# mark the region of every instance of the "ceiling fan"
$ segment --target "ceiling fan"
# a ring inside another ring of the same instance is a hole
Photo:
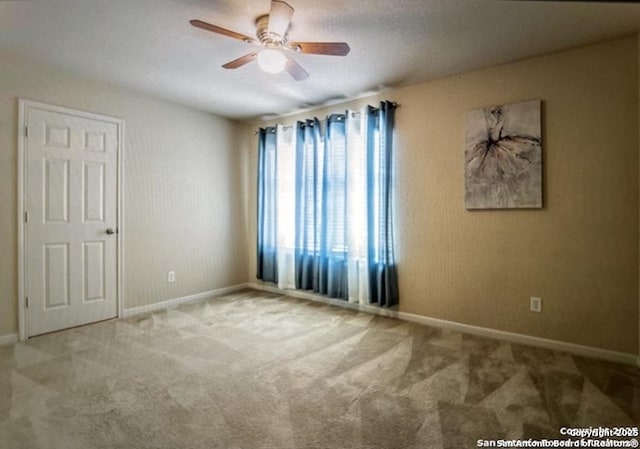
[[[259,16],[256,20],[256,39],[197,19],[189,20],[192,26],[246,42],[263,48],[240,57],[223,65],[224,69],[236,69],[256,60],[261,69],[269,73],[278,73],[285,70],[297,81],[306,79],[310,75],[295,61],[286,52],[322,55],[343,56],[347,55],[351,49],[346,42],[287,42],[287,32],[295,9],[283,0],[272,0],[269,14]]]

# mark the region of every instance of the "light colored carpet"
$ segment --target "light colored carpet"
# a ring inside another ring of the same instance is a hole
[[[0,348],[0,448],[65,449],[118,448],[204,449],[331,448],[351,449],[396,448],[473,448],[477,439],[557,437],[560,426],[625,426],[640,422],[640,372],[636,368],[442,330],[316,303],[248,290],[185,307],[73,329]]]

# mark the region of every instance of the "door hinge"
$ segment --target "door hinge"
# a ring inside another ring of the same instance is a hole
[[[28,128],[29,127],[25,126],[24,131],[24,135],[27,139],[28,137]]]
[[[27,297],[25,297],[25,308],[29,308],[29,298]]]
[[[24,219],[25,223],[28,223],[29,215],[28,217],[28,213],[26,210],[24,213]]]

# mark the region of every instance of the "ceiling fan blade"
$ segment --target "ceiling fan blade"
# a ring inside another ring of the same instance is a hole
[[[286,71],[297,81],[301,81],[307,79],[309,75],[297,62],[290,58],[288,58],[285,67]]]
[[[278,0],[272,0],[270,14],[269,12],[268,31],[276,34],[282,37],[284,37],[288,29],[294,10],[294,8],[284,1]]]
[[[288,44],[288,46],[295,51],[310,54],[341,56],[345,56],[350,52],[350,48],[348,44],[344,42],[293,42]]]
[[[258,53],[250,53],[227,63],[222,66],[223,68],[228,69],[235,69],[245,65],[251,62],[256,59]]]
[[[195,27],[205,30],[220,34],[225,36],[244,41],[250,43],[255,42],[255,39],[233,31],[205,22],[195,19],[194,20],[190,20],[190,24]]]

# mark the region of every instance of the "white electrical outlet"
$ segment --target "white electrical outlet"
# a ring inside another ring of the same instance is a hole
[[[538,297],[531,297],[530,300],[530,310],[533,312],[538,312],[538,313],[542,311],[542,298]]]
[[[167,282],[171,283],[175,282],[176,278],[176,276],[175,271],[169,271],[167,274]]]

